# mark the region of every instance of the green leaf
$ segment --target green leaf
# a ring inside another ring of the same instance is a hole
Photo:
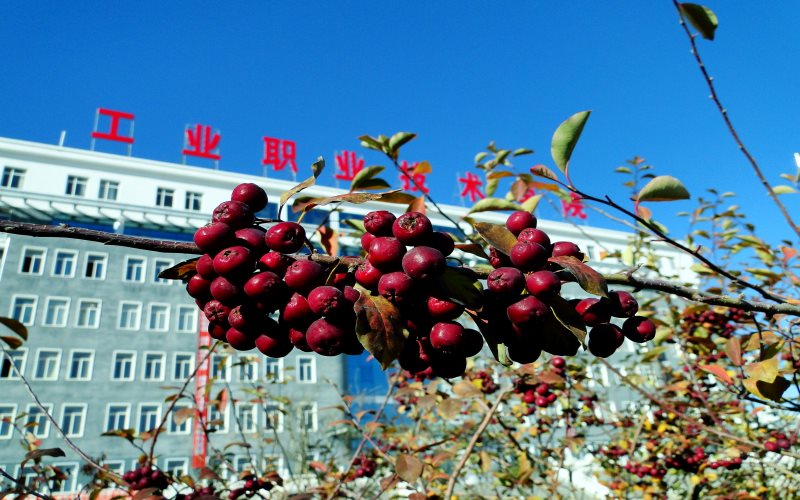
[[[359,183],[372,178],[381,173],[386,168],[382,166],[374,165],[362,169],[355,175],[351,183],[351,189],[356,190],[359,184]]]
[[[474,159],[474,162],[476,165],[481,163],[488,155],[488,153],[486,152],[480,152],[478,153],[477,153]]]
[[[718,26],[718,20],[713,11],[706,7],[701,5],[690,3],[681,3],[679,6],[681,12],[698,32],[707,40],[714,40],[715,31]]]
[[[400,478],[408,483],[412,484],[421,476],[423,469],[423,462],[416,457],[406,454],[400,454],[396,460],[396,473]]]
[[[408,193],[391,191],[389,194],[385,194],[381,197],[380,201],[384,203],[400,204],[407,205],[415,201],[416,197]]]
[[[533,213],[537,207],[542,198],[542,194],[537,194],[527,199],[521,206],[522,210]]]
[[[622,173],[631,174],[632,172],[630,168],[624,166],[620,166],[615,168],[615,172],[620,173]]]
[[[361,344],[380,362],[383,369],[387,368],[398,356],[402,350],[407,335],[403,330],[403,322],[399,311],[392,303],[380,295],[372,296],[369,291],[360,286],[356,286],[361,295],[354,306],[356,317],[356,333]]]
[[[565,299],[560,296],[555,296],[549,303],[552,312],[556,319],[562,326],[566,328],[579,340],[581,344],[585,345],[585,338],[587,333],[586,326],[581,317],[576,311],[574,307],[568,303]]]
[[[0,317],[0,322],[24,340],[28,340],[28,332],[26,326],[20,322],[14,319],[6,317]]]
[[[361,233],[365,233],[366,231],[363,220],[355,219],[346,219],[340,222],[352,228]]]
[[[415,133],[407,132],[398,132],[392,136],[389,140],[389,147],[390,151],[395,158],[396,154],[400,147],[414,139],[417,135]]]
[[[606,297],[608,292],[608,288],[605,278],[598,272],[589,266],[572,256],[559,256],[555,257],[550,257],[547,261],[557,264],[569,272],[586,292],[596,295]]]
[[[329,197],[321,198],[316,198],[309,200],[307,204],[303,209],[306,212],[318,206],[321,206],[336,202],[344,202],[356,204],[361,204],[370,201],[374,201],[381,200],[384,196],[396,193],[400,190],[394,190],[389,192],[379,193],[346,193]]]
[[[368,135],[363,135],[357,138],[361,141],[362,147],[378,151],[384,151],[381,143],[379,140]]]
[[[442,275],[437,278],[437,282],[440,287],[448,298],[473,310],[477,310],[482,306],[483,302],[482,286],[476,273],[468,269],[447,266]]]
[[[315,184],[316,180],[324,169],[325,163],[324,159],[322,157],[318,157],[317,161],[313,163],[311,167],[312,171],[312,176],[282,194],[280,201],[279,213],[290,197]]]
[[[525,148],[519,148],[515,150],[514,150],[512,154],[514,157],[519,156],[532,154],[535,152],[531,149]]]
[[[774,186],[772,189],[774,193],[778,195],[783,194],[790,194],[795,193],[798,191],[796,189],[790,186],[786,185],[777,185],[779,186]]]
[[[506,227],[502,225],[483,222],[476,222],[472,225],[484,239],[491,245],[504,254],[509,255],[512,247],[517,243],[517,239]]]
[[[162,279],[166,279],[188,281],[196,272],[196,262],[200,259],[198,257],[183,261],[169,268],[162,271],[158,274],[158,278]]]
[[[647,362],[653,361],[655,360],[668,349],[668,345],[661,345],[648,350],[642,357],[641,362]]]
[[[551,145],[551,155],[554,161],[561,171],[566,175],[568,170],[569,162],[574,149],[578,141],[591,112],[592,111],[583,111],[574,114],[561,124],[557,129],[552,138]]]
[[[463,252],[471,254],[487,260],[489,259],[489,257],[484,250],[482,246],[472,243],[464,243],[462,244],[456,244],[455,248]]]
[[[689,192],[679,180],[671,176],[659,176],[654,178],[643,187],[639,192],[636,198],[638,202],[647,201],[669,201],[687,199],[691,198]]]
[[[485,198],[475,203],[469,211],[468,214],[487,211],[515,211],[523,209],[519,204],[499,198],[489,197],[490,198]]]
[[[537,176],[542,177],[556,181],[559,180],[557,176],[552,170],[547,167],[543,165],[536,165],[530,168],[531,173]]]
[[[364,180],[356,187],[351,187],[351,191],[375,190],[382,189],[387,189],[391,187],[388,182],[381,178],[376,178],[372,179],[368,179]]]

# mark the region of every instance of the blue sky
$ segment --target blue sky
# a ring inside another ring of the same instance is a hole
[[[61,130],[67,130],[66,146],[88,148],[95,107],[106,107],[136,114],[134,156],[179,162],[184,125],[206,123],[221,130],[221,169],[259,173],[263,135],[296,140],[301,168],[321,154],[331,167],[322,182],[332,184],[333,151],[358,149],[357,136],[408,130],[420,134],[405,150],[406,159],[430,161],[434,170],[428,181],[437,200],[457,202],[455,172],[469,172],[474,155],[491,140],[507,148],[530,147],[537,154],[519,159],[514,166],[524,171],[536,162],[552,165],[548,144],[557,124],[574,112],[588,108],[594,111],[572,161],[573,179],[578,186],[622,200],[629,194],[612,170],[634,155],[644,156],[658,173],[680,177],[695,198],[707,187],[736,192],[751,218],[773,242],[789,235],[713,108],[670,1],[654,2],[239,2],[225,5],[211,2],[132,2],[115,5],[97,2],[11,2],[5,3],[0,40],[4,49],[4,78],[0,79],[0,136],[55,143]],[[771,181],[779,182],[779,173],[795,171],[792,153],[800,148],[797,123],[800,101],[797,97],[800,4],[788,2],[762,3],[709,2],[721,21],[716,41],[699,45],[734,122]],[[652,206],[657,217],[672,223],[674,212],[693,208],[693,201]],[[385,163],[377,153],[363,152],[368,164]],[[593,213],[588,223],[616,227]],[[797,195],[782,198],[797,212]],[[114,143],[97,149],[123,151]]]

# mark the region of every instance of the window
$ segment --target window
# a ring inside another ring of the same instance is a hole
[[[185,200],[185,209],[193,211],[201,211],[202,193],[194,192],[188,192],[187,190]]]
[[[141,312],[142,304],[134,302],[120,302],[120,309],[118,328],[124,330],[138,330],[140,326]]]
[[[70,368],[67,378],[74,380],[90,380],[92,373],[94,353],[93,351],[83,351],[73,350],[71,353]]]
[[[174,478],[179,478],[188,474],[188,459],[184,458],[172,458],[165,460],[162,469],[168,473],[173,475]]]
[[[259,373],[259,362],[257,358],[244,357],[239,359],[239,382],[254,382],[258,379]]]
[[[62,411],[61,427],[64,433],[68,437],[79,437],[83,436],[85,417],[87,406],[86,404],[64,404]]]
[[[61,297],[48,297],[46,302],[45,311],[45,315],[43,323],[44,326],[57,327],[65,327],[67,323],[69,306],[69,299]]]
[[[219,354],[212,354],[211,359],[211,377],[220,380],[229,381],[229,370],[230,360],[227,355]]]
[[[122,460],[105,460],[102,465],[108,470],[116,473],[121,476],[125,471],[125,462]]]
[[[173,266],[173,261],[169,260],[159,259],[155,259],[153,267],[153,282],[159,284],[164,284],[168,285],[172,283],[172,280],[161,278],[159,278],[159,274],[163,271]]]
[[[19,379],[17,369],[20,373],[24,371],[27,354],[27,350],[23,349],[17,350],[8,350],[6,355],[2,355],[2,362],[0,365],[0,379],[14,380]],[[14,370],[13,366],[16,366],[17,370]],[[8,359],[10,355],[11,360]]]
[[[104,200],[117,200],[118,191],[119,187],[119,182],[107,180],[100,180],[100,185],[98,194],[98,198]]]
[[[0,440],[5,439],[9,439],[13,436],[14,428],[14,424],[16,417],[16,406],[5,404],[0,406]]]
[[[82,177],[69,175],[67,179],[65,194],[73,196],[79,196],[81,197],[86,195],[86,187],[88,182],[88,178]]]
[[[184,380],[189,377],[194,367],[194,355],[191,353],[175,353],[173,378],[176,380]]]
[[[316,373],[315,358],[307,356],[297,356],[297,374],[298,382],[305,383],[316,383]]]
[[[157,191],[156,205],[160,207],[172,207],[173,205],[174,193],[173,189],[162,188],[158,188]]]
[[[49,434],[50,422],[43,410],[37,406],[33,405],[29,405],[27,409],[26,425],[31,424],[28,429],[36,438],[46,438]],[[52,404],[43,404],[42,406],[46,409],[48,413],[52,414]]]
[[[22,184],[26,170],[21,168],[13,167],[4,167],[2,175],[2,179],[0,182],[0,186],[7,188],[20,188]]]
[[[138,257],[127,257],[126,261],[124,277],[123,276],[124,281],[143,282],[145,274],[145,266],[146,262],[144,258]]]
[[[66,277],[74,277],[75,271],[75,264],[77,260],[77,251],[57,250],[55,253],[55,257],[52,272],[53,276]]]
[[[299,406],[300,418],[300,425],[303,430],[310,431],[317,431],[317,407],[316,403],[304,403]]]
[[[171,417],[169,419],[168,432],[174,434],[189,434],[191,427],[191,421],[194,411],[190,405],[186,404],[176,404],[173,410]]]
[[[253,463],[251,461],[250,457],[241,455],[239,455],[234,457],[232,461],[234,470],[237,471],[253,473],[254,469]]]
[[[194,333],[197,328],[197,308],[193,306],[178,306],[177,311],[177,331],[185,333]]]
[[[37,297],[33,296],[15,296],[12,302],[11,317],[27,326],[31,326],[34,322]]]
[[[113,364],[111,378],[114,380],[130,381],[134,379],[134,373],[135,353],[131,352],[116,352],[113,356]]]
[[[266,357],[266,364],[265,375],[268,380],[274,382],[283,382],[283,358],[272,358]]]
[[[105,423],[105,432],[116,430],[129,429],[129,423],[130,405],[123,403],[114,403],[108,405]]]
[[[272,430],[278,432],[283,432],[283,412],[280,404],[276,403],[268,403],[264,406],[265,420],[265,429]]]
[[[101,300],[91,299],[80,299],[78,303],[78,316],[76,324],[77,327],[90,328],[98,328],[99,324],[101,304]]]
[[[140,405],[138,427],[139,433],[150,431],[155,429],[158,427],[161,416],[161,405],[156,403],[144,403]]]
[[[154,331],[167,331],[169,322],[168,320],[169,312],[169,306],[164,304],[150,304],[148,329]]]
[[[144,353],[143,380],[147,381],[164,380],[164,372],[165,354],[161,353],[151,353]]]
[[[103,254],[87,254],[84,275],[85,278],[94,279],[105,279],[107,255]]]
[[[236,408],[238,423],[241,428],[241,432],[246,433],[255,433],[257,429],[256,422],[257,424],[257,413],[258,409],[256,404],[252,404],[240,403]]]
[[[43,273],[44,261],[46,250],[39,248],[24,248],[19,272],[25,274],[35,274],[40,275]]]
[[[61,350],[40,349],[37,353],[36,365],[33,377],[34,379],[43,380],[56,380],[58,376],[61,354]]]
[[[70,464],[57,463],[53,466],[62,473],[52,479],[50,491],[53,493],[62,493],[75,492],[77,491],[76,484],[78,473],[78,465],[74,463]]]
[[[206,425],[209,431],[212,431],[216,433],[228,433],[228,410],[231,405],[226,405],[223,411],[220,411],[217,405],[210,405],[208,408],[208,415]]]

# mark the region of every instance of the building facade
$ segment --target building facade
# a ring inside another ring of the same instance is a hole
[[[120,472],[134,467],[141,452],[120,438],[101,434],[130,428],[141,434],[158,427],[172,396],[196,367],[199,311],[180,283],[158,278],[159,272],[192,256],[158,253],[69,239],[0,234],[0,283],[6,293],[0,295],[0,315],[17,319],[29,327],[29,340],[12,354],[14,362],[66,434],[80,448]],[[267,189],[271,202],[260,216],[273,219],[279,210],[275,203],[293,182],[36,143],[0,138],[0,219],[85,227],[123,234],[189,242],[195,230],[210,220],[213,207],[229,198],[233,186],[252,181]],[[343,394],[363,394],[367,401],[384,393],[386,378],[366,356],[327,358],[294,350],[288,357],[274,360],[253,352],[220,351],[211,358],[212,397],[226,389],[230,402],[212,409],[212,448],[226,454],[235,469],[273,467],[284,475],[302,474],[309,462],[336,452],[326,423],[343,417],[337,408]],[[7,358],[0,364],[0,468],[17,475],[24,452],[19,443],[24,430],[42,441],[41,447],[61,447],[68,455],[54,462],[72,474],[59,490],[74,493],[82,486],[81,464],[30,397]],[[601,252],[623,252],[631,240],[628,233],[551,221],[539,222],[553,241],[568,240],[578,243],[600,271],[607,272],[623,266],[599,261]],[[176,473],[190,473],[192,421],[169,418],[156,447],[157,465]],[[358,238],[348,237],[344,219],[359,219],[376,208],[398,211],[403,206],[372,203],[327,212],[328,207],[315,208],[302,221],[310,232],[323,220],[343,235],[340,241],[343,254],[358,254]],[[660,266],[687,281],[685,257],[664,247]],[[302,194],[320,197],[338,195],[342,190],[315,185]],[[429,214],[436,228],[448,231],[451,225],[436,214]],[[467,208],[447,206],[445,210],[455,219],[466,215]],[[504,214],[488,213],[478,215],[489,222],[503,222]],[[189,407],[189,399],[180,399],[176,408]],[[288,220],[297,217],[284,208]],[[193,382],[186,393],[193,395]]]

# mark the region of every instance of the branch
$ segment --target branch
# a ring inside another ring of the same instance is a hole
[[[673,0],[673,4],[678,12],[680,23],[688,38],[691,46],[691,51],[707,85],[710,91],[710,96],[719,111],[728,130],[735,142],[737,146],[750,164],[759,180],[765,188],[775,204],[794,232],[800,237],[800,227],[797,226],[763,174],[759,165],[741,140],[728,115],[727,109],[722,104],[717,94],[713,81],[708,72],[700,55],[695,41],[696,35],[692,34],[687,26],[680,8],[680,4],[677,0]]]
[[[54,498],[51,496],[43,495],[28,487],[22,482],[18,480],[9,474],[0,466],[0,474],[8,480],[16,484],[18,489],[26,493],[45,500],[51,500]]]
[[[481,423],[473,435],[461,459],[455,468],[449,479],[445,493],[444,498],[449,499],[453,497],[453,492],[458,476],[465,465],[479,438],[491,421],[493,416],[508,393],[510,389],[506,389],[501,391],[492,407],[489,410]]]

